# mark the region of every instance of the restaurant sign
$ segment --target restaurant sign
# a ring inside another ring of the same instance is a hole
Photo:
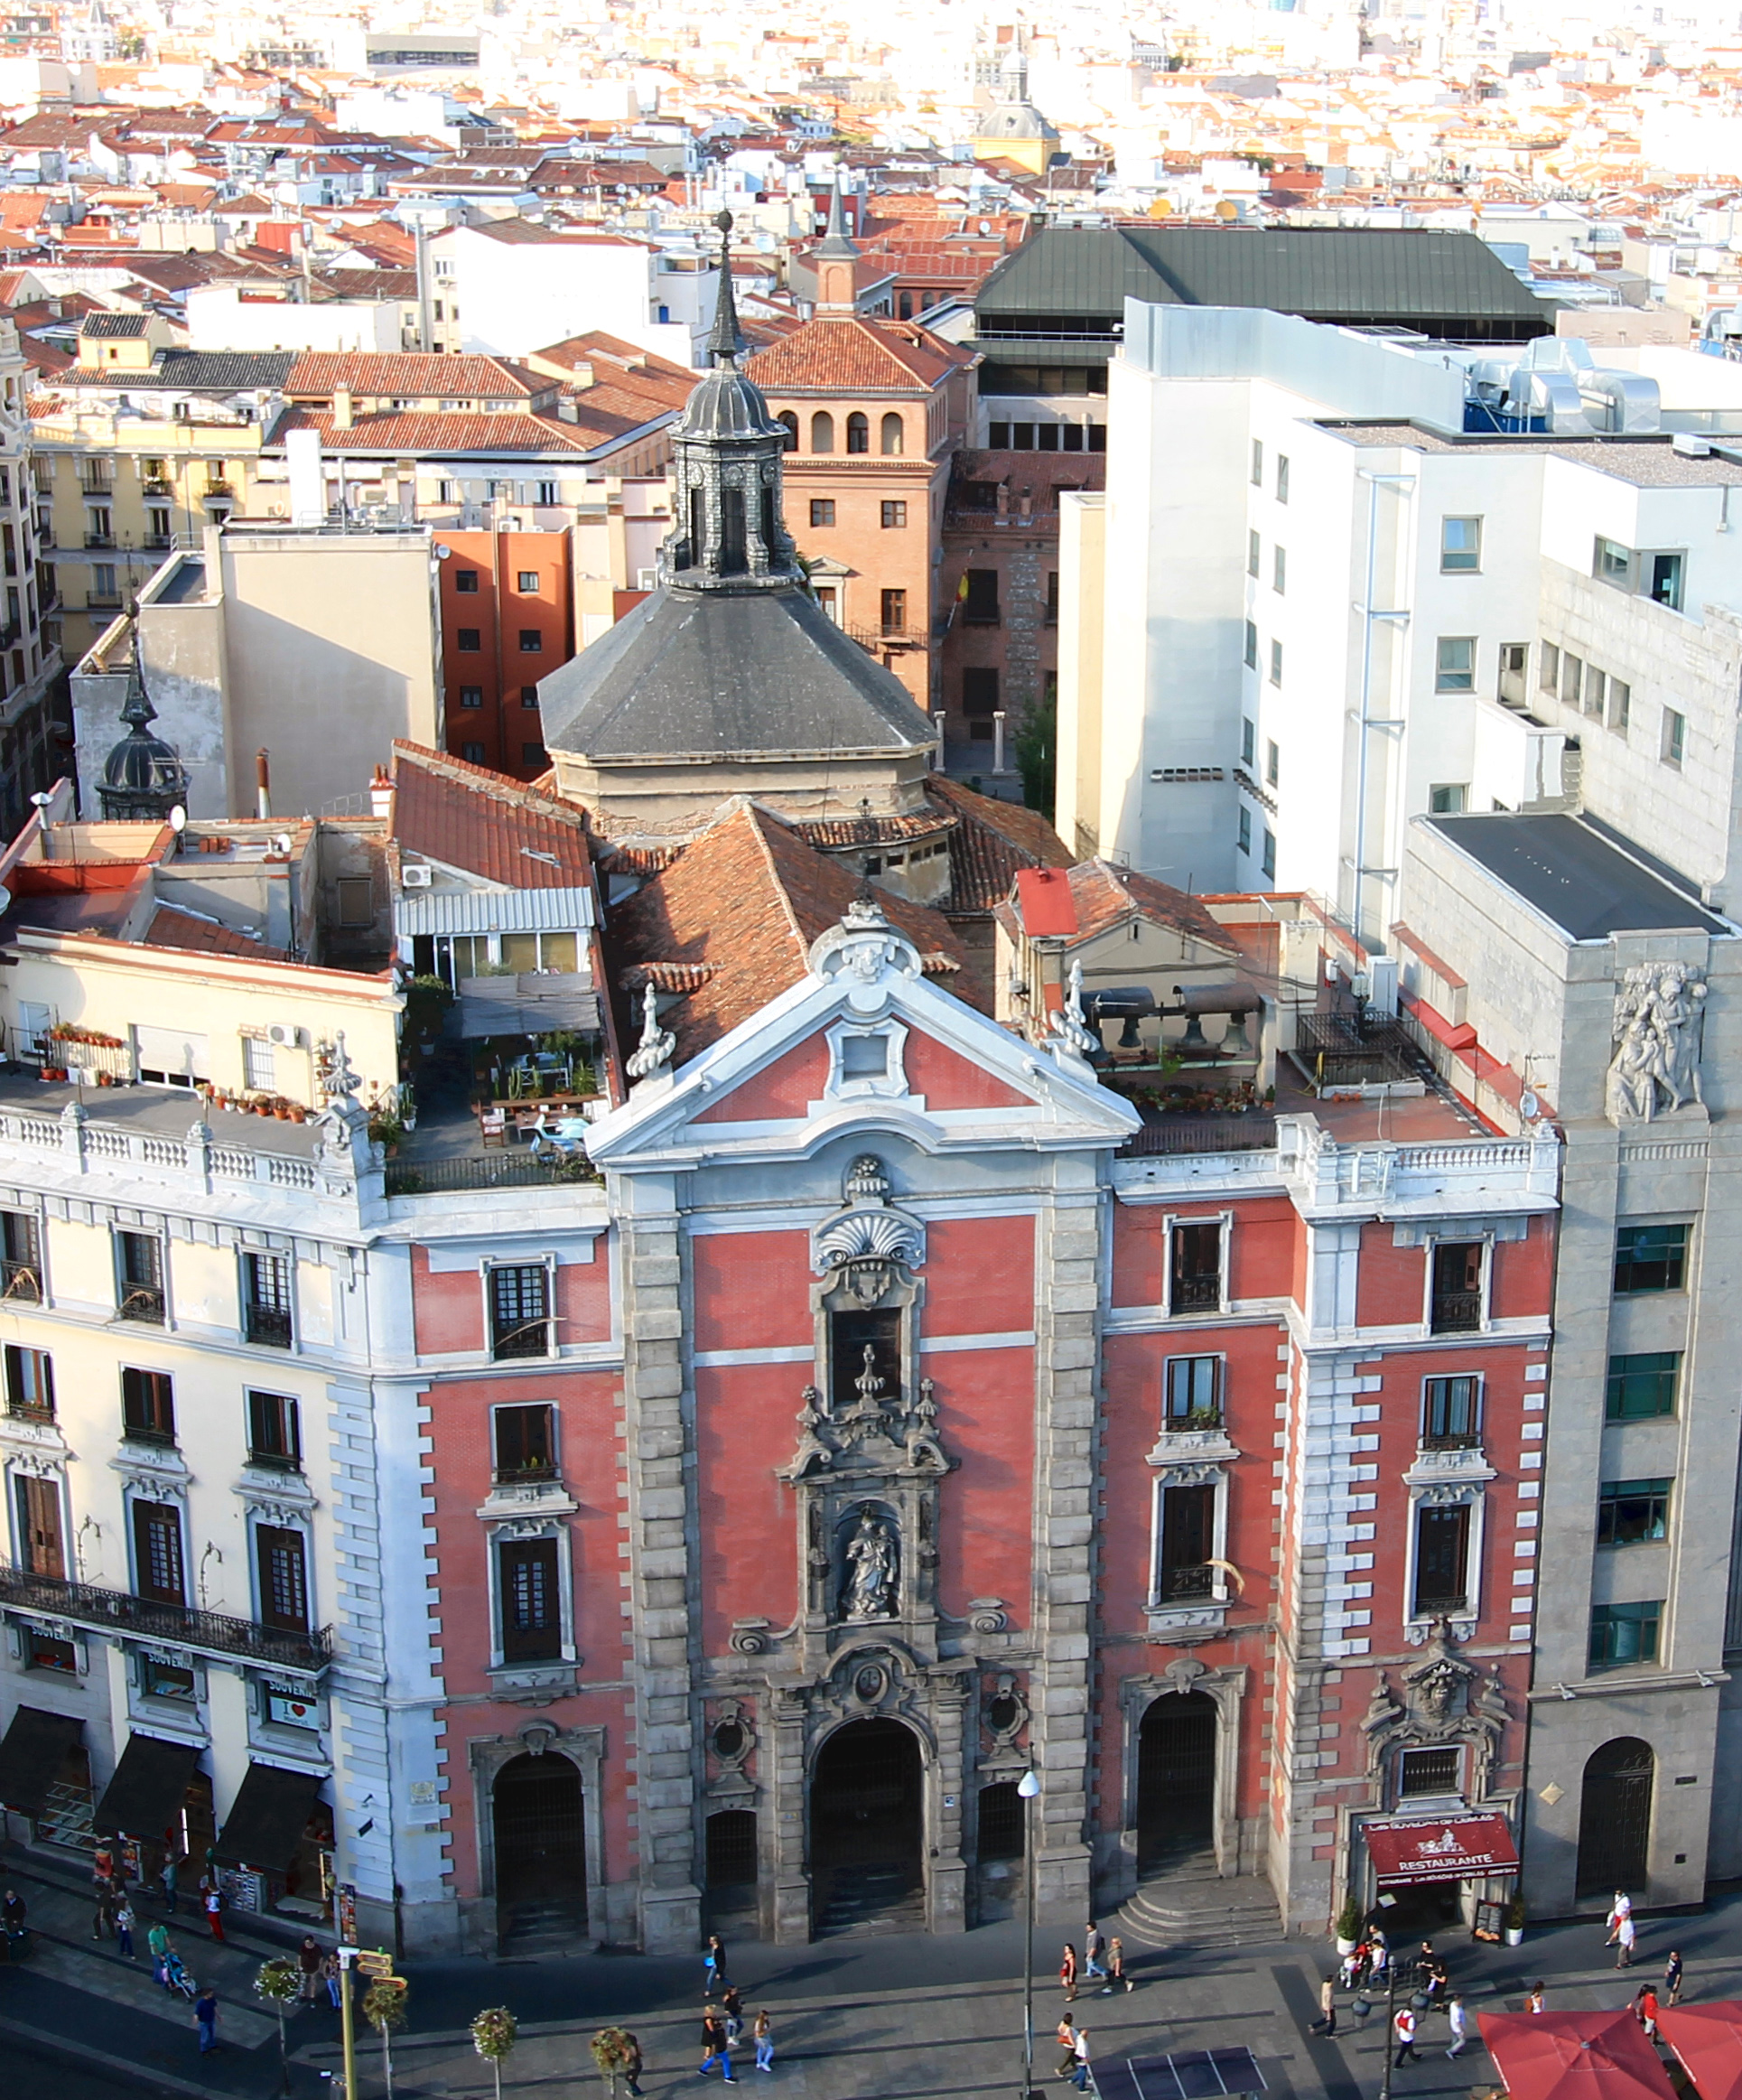
[[[1379,1888],[1383,1889],[1516,1873],[1520,1862],[1506,1818],[1497,1814],[1479,1813],[1455,1817],[1408,1822],[1369,1823],[1364,1832]]]

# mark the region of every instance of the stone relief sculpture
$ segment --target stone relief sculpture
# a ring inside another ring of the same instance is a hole
[[[843,1612],[850,1619],[893,1616],[897,1608],[898,1543],[888,1521],[868,1507],[862,1510],[858,1529],[849,1541],[844,1553],[845,1574]]]
[[[1613,1122],[1650,1121],[1660,1112],[1677,1109],[1701,1099],[1699,1069],[1701,1015],[1708,989],[1703,975],[1686,963],[1670,962],[1630,966],[1616,996],[1613,1055],[1607,1074],[1607,1112]]]
[[[675,1050],[675,1039],[673,1032],[661,1027],[657,1017],[656,988],[649,980],[644,987],[642,1031],[638,1046],[628,1060],[626,1069],[631,1079],[638,1081],[655,1076],[667,1065]]]

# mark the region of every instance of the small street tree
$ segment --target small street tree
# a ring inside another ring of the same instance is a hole
[[[517,2038],[517,2024],[515,2015],[504,2006],[481,2011],[471,2021],[470,2030],[477,2053],[490,2063],[494,2077],[496,2100],[501,2100],[502,2065],[513,2050]]]
[[[296,2000],[300,1986],[300,1975],[297,1963],[286,1956],[275,1956],[265,1961],[257,1971],[254,1984],[256,1994],[272,2006],[276,2014],[281,2061],[281,2095],[290,2093],[285,2027],[286,2008]]]
[[[603,2028],[593,2035],[590,2044],[591,2053],[612,2100],[616,2100],[619,2076],[628,2072],[633,2060],[633,2051],[629,2034],[620,2027]]]
[[[404,1978],[377,1979],[364,1997],[362,2009],[366,2020],[377,2029],[381,2042],[386,2093],[390,2100],[394,2089],[390,2037],[405,2024],[408,1990]]]

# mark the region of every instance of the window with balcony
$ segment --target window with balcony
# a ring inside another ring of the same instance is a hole
[[[497,1545],[501,1656],[507,1665],[560,1659],[563,1646],[559,1591],[560,1568],[558,1542],[554,1537],[526,1540],[501,1540]]]
[[[245,1339],[252,1344],[289,1349],[293,1340],[291,1268],[288,1257],[269,1254],[248,1252],[242,1256],[243,1321]]]
[[[1156,1601],[1164,1604],[1212,1598],[1216,1591],[1215,1545],[1215,1504],[1216,1489],[1213,1483],[1162,1487],[1160,1495],[1160,1531],[1156,1574]]]
[[[1612,1422],[1654,1419],[1675,1415],[1682,1352],[1664,1351],[1609,1356],[1607,1363],[1605,1418]]]
[[[1484,1245],[1481,1241],[1436,1243],[1430,1252],[1430,1328],[1432,1333],[1475,1331],[1481,1328]]]
[[[35,1218],[23,1212],[0,1212],[0,1298],[17,1303],[41,1303],[42,1271],[39,1222]]]
[[[5,1349],[5,1375],[7,1412],[15,1417],[43,1422],[53,1420],[55,1413],[54,1384],[51,1358],[48,1352],[8,1343]]]
[[[135,1556],[135,1594],[147,1601],[181,1606],[185,1604],[184,1563],[181,1511],[175,1505],[139,1499],[132,1503]]]
[[[1219,1356],[1208,1355],[1170,1358],[1165,1363],[1163,1431],[1177,1431],[1217,1428],[1223,1423],[1222,1389],[1223,1360]]]
[[[300,1405],[294,1396],[251,1390],[246,1395],[249,1462],[283,1470],[301,1470]]]
[[[1170,1236],[1169,1264],[1169,1311],[1175,1314],[1219,1311],[1222,1306],[1222,1279],[1223,1221],[1175,1224]]]
[[[1599,1489],[1597,1540],[1598,1546],[1619,1546],[1668,1539],[1668,1515],[1672,1479],[1660,1477],[1601,1482]]]
[[[907,592],[903,589],[883,589],[880,593],[880,623],[882,635],[886,637],[902,637],[907,632]]]
[[[1456,1795],[1460,1791],[1462,1750],[1457,1747],[1408,1750],[1400,1753],[1397,1770],[1397,1794],[1400,1798]]]
[[[172,513],[166,509],[153,507],[146,509],[145,544],[148,548],[165,549],[171,546],[172,538]]]
[[[492,1410],[493,1479],[500,1486],[556,1479],[554,1424],[555,1408],[550,1403],[498,1406]]]
[[[1689,1227],[1684,1223],[1621,1227],[1617,1232],[1613,1288],[1616,1296],[1678,1292],[1684,1288]]]
[[[66,1580],[67,1562],[61,1489],[58,1476],[14,1475],[19,1537],[27,1573],[57,1580]]]
[[[309,1631],[304,1538],[298,1530],[262,1524],[254,1527],[260,1623],[280,1630],[301,1633]]]
[[[498,1360],[547,1356],[552,1353],[549,1271],[543,1264],[494,1265],[487,1272],[491,1353]]]
[[[176,1436],[172,1379],[170,1374],[126,1366],[121,1371],[124,1437],[135,1441],[172,1446]]]
[[[163,1325],[165,1307],[162,1242],[154,1235],[120,1229],[115,1235],[118,1316],[123,1320],[145,1324]]]
[[[1471,1511],[1467,1503],[1442,1505],[1422,1503],[1417,1506],[1412,1615],[1429,1617],[1466,1610],[1468,1602],[1467,1567]]]
[[[1592,1673],[1643,1663],[1651,1663],[1658,1660],[1663,1610],[1663,1600],[1603,1605],[1592,1609],[1587,1666]]]
[[[1480,1443],[1482,1385],[1480,1377],[1462,1375],[1428,1379],[1424,1384],[1421,1445],[1423,1450],[1455,1450],[1477,1448]]]

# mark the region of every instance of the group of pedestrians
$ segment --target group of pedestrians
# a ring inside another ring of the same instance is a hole
[[[1075,2002],[1082,1983],[1099,1979],[1104,1986],[1099,1995],[1111,1995],[1122,1989],[1129,1993],[1133,1984],[1125,1972],[1123,1941],[1116,1936],[1107,1940],[1094,1919],[1088,1920],[1081,1965],[1074,1943],[1064,1943],[1059,1971],[1060,1983],[1067,2003]]]
[[[704,1987],[709,1998],[703,2008],[702,2036],[704,2055],[697,2075],[707,2077],[717,2064],[726,2083],[737,2082],[731,2052],[743,2039],[744,2019],[741,1994],[728,1978],[726,1950],[720,1936],[711,1935],[704,1952]],[[756,2013],[751,2028],[755,2069],[772,2074],[775,2050],[771,2017],[766,2007]],[[632,2095],[640,2090],[635,2080],[640,2067],[640,2051],[636,2043],[629,2088]]]

